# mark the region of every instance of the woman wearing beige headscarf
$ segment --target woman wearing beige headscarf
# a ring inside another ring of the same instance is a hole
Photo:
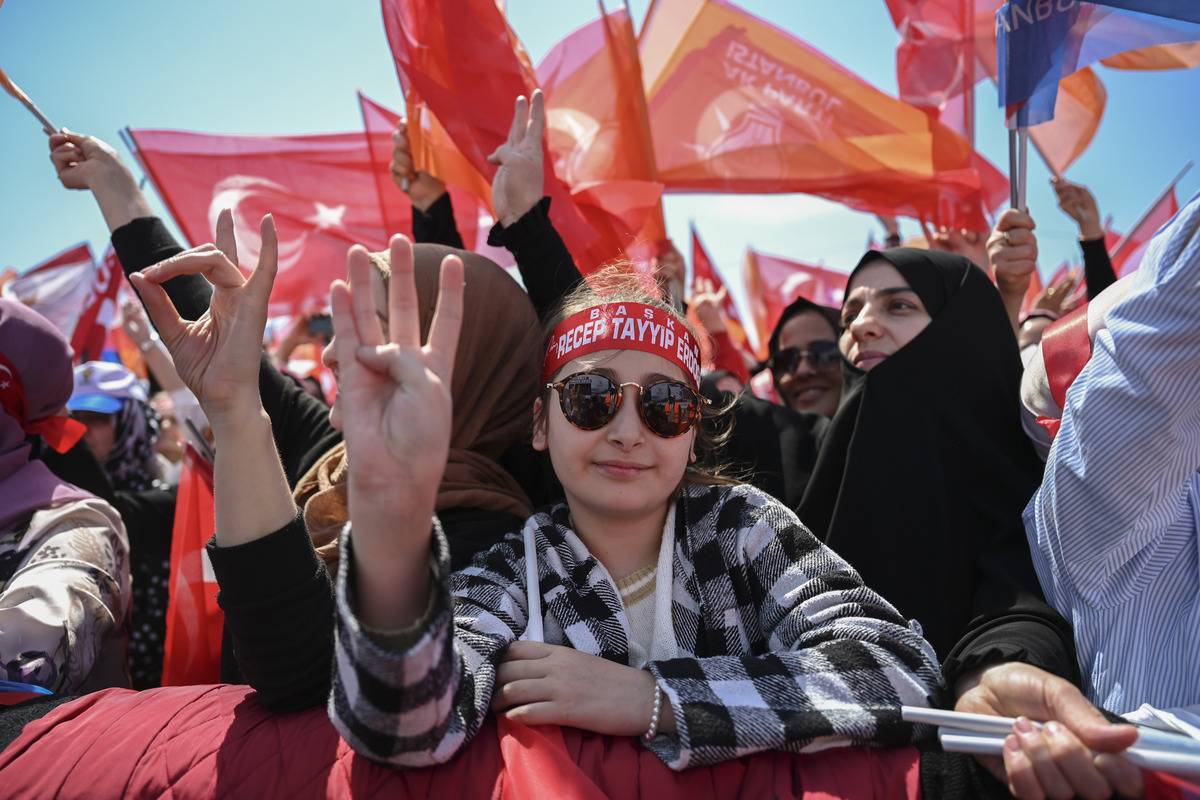
[[[248,280],[237,269],[231,217],[223,212],[217,225],[217,243],[181,253],[131,276],[184,381],[200,401],[212,425],[218,454],[215,465],[216,535],[208,550],[221,590],[219,601],[226,614],[226,643],[222,656],[222,679],[250,682],[266,705],[285,711],[320,704],[327,698],[333,645],[333,598],[329,567],[336,567],[336,537],[347,518],[345,449],[339,444],[342,421],[338,403],[323,413],[318,403],[268,365],[258,352],[277,260],[273,223],[264,218],[260,262]],[[532,504],[506,464],[527,462],[529,411],[539,383],[540,328],[526,293],[500,268],[482,256],[435,245],[416,245],[396,236],[392,248],[412,248],[422,328],[427,330],[432,319],[439,263],[448,258],[462,261],[465,270],[464,325],[456,353],[465,367],[455,373],[451,446],[437,503],[438,519],[447,534],[455,563],[465,563],[476,552],[491,545],[532,510]],[[191,322],[182,320],[162,284],[171,281],[172,297],[180,300],[179,280],[212,285],[212,297]],[[371,279],[376,313],[386,320],[389,254],[375,254]],[[411,454],[440,470],[439,454]],[[324,359],[336,375],[337,366],[331,346]],[[402,495],[406,487],[387,487]]]

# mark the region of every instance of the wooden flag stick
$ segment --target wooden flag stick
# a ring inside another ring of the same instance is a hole
[[[12,81],[4,70],[0,67],[0,83],[6,91],[28,109],[42,125],[47,134],[54,134],[58,129],[41,111],[23,90]]]

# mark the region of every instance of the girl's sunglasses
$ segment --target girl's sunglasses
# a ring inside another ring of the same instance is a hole
[[[583,430],[597,430],[608,424],[618,412],[624,393],[624,387],[635,386],[639,394],[638,410],[643,423],[653,433],[662,438],[675,438],[689,431],[700,418],[701,407],[710,403],[686,384],[679,381],[665,380],[644,387],[634,382],[618,383],[603,374],[588,372],[579,372],[566,377],[560,381],[546,384],[545,388],[558,390],[562,412],[570,423]]]

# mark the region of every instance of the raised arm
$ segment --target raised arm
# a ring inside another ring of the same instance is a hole
[[[488,244],[502,246],[513,253],[524,284],[540,318],[545,319],[563,297],[578,285],[582,277],[570,253],[549,219],[550,199],[543,196],[545,108],[541,91],[535,91],[530,103],[524,96],[517,98],[509,139],[488,158],[497,167],[492,186],[493,205],[498,221],[489,234]]]
[[[110,227],[113,245],[127,277],[182,253],[183,249],[162,221],[154,216],[135,179],[113,149],[99,139],[78,134],[56,134],[50,138],[52,161],[60,181],[66,188],[91,191]],[[270,419],[272,432],[290,485],[294,485],[320,455],[340,441],[340,436],[327,424],[328,409],[305,393],[276,369],[265,355],[261,359],[258,381],[259,394]],[[212,302],[212,287],[202,274],[177,274],[162,284],[178,316],[187,321],[200,320]]]
[[[1129,294],[1106,313],[1106,325],[1095,334],[1092,358],[1068,390],[1062,424],[1049,457],[1043,484],[1025,512],[1027,531],[1046,570],[1042,582],[1057,607],[1070,599],[1054,597],[1057,587],[1067,585],[1090,603],[1104,603],[1147,588],[1157,571],[1153,547],[1185,510],[1185,494],[1200,464],[1200,353],[1195,343],[1200,320],[1200,202],[1195,199],[1152,242],[1142,266],[1129,287]]]
[[[999,291],[1015,335],[1019,336],[1019,318],[1021,306],[1037,266],[1038,247],[1036,237],[1033,232],[1036,225],[1027,212],[1009,208],[1000,216],[987,242],[986,248],[990,271]]]
[[[1087,187],[1056,177],[1052,182],[1060,209],[1075,221],[1078,227],[1080,245],[1083,256],[1088,299],[1093,299],[1118,279],[1105,246],[1105,235],[1095,197]]]
[[[412,204],[413,242],[439,244],[462,249],[464,244],[456,225],[450,196],[443,182],[429,173],[415,170],[405,121],[401,121],[393,135],[393,152],[390,167],[391,176],[399,189],[407,194]]]

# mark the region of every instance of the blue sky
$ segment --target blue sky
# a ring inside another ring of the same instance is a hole
[[[105,138],[129,158],[116,133],[122,126],[174,128],[213,132],[289,134],[361,129],[355,89],[396,108],[402,99],[382,26],[378,2],[215,0],[202,4],[136,0],[113,2],[7,0],[0,9],[0,63],[58,125]],[[1119,229],[1129,227],[1184,163],[1200,154],[1200,71],[1133,73],[1098,68],[1109,94],[1108,110],[1092,147],[1067,175],[1090,186]],[[857,260],[870,233],[879,229],[872,217],[804,195],[749,196],[682,195],[665,201],[669,232],[687,253],[688,221],[693,220],[720,269],[730,278],[739,273],[745,247],[847,269]],[[52,175],[45,138],[34,119],[6,95],[0,95],[0,265],[24,269],[78,241],[89,240],[99,254],[108,233],[90,195],[63,190]],[[883,0],[739,0],[741,6],[807,41],[886,92],[895,94],[895,33]],[[536,62],[561,37],[597,16],[595,0],[508,0],[509,19]],[[1031,161],[1029,205],[1039,224],[1043,274],[1051,274],[1063,259],[1077,259],[1074,225],[1056,208],[1044,165]],[[982,85],[978,94],[978,148],[1003,170],[1007,162],[1005,134],[993,89]],[[1200,189],[1199,167],[1180,184],[1181,201]],[[639,24],[648,0],[630,0]],[[904,234],[917,232],[915,223],[905,223]]]

